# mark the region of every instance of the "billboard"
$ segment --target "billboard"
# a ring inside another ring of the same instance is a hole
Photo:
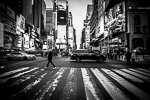
[[[66,25],[67,21],[67,1],[65,0],[58,0],[57,3],[57,24],[60,25]]]
[[[67,23],[67,15],[66,17],[67,13],[66,11],[58,11],[57,14],[58,14],[57,17],[57,24],[60,25],[66,25]]]
[[[127,24],[126,21],[127,23],[126,18],[126,11],[125,2],[122,2],[116,5],[110,9],[109,9],[107,13],[106,11],[105,19],[105,23],[104,21],[105,25],[105,30],[109,30],[113,33],[126,32],[127,31],[126,24]]]
[[[0,47],[4,47],[4,27],[3,23],[0,23]]]
[[[66,8],[67,4],[67,1],[65,0],[58,0],[57,3],[58,10],[62,10],[66,11],[66,10],[67,6]]]

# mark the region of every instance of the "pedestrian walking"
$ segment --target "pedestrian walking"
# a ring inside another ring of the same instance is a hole
[[[131,61],[131,53],[128,49],[125,55],[126,57],[127,65],[130,65],[131,63],[130,59]]]
[[[50,62],[53,66],[53,70],[54,69],[56,68],[52,61],[52,58],[53,54],[51,48],[48,53],[48,59],[47,57],[48,61],[47,66],[44,68],[48,68]]]

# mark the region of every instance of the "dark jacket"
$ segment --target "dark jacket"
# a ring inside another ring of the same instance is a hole
[[[49,51],[48,56],[48,60],[51,61],[52,59],[52,51]]]
[[[131,56],[131,54],[128,50],[126,54],[126,59],[129,60],[130,60]]]

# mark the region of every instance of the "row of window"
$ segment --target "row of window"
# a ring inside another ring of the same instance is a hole
[[[150,15],[148,18],[148,24],[143,26],[141,24],[141,17],[139,15],[135,15],[134,18],[134,32],[137,33],[145,33],[143,34],[148,33],[150,33]]]
[[[134,25],[134,33],[138,33],[141,34],[139,33],[146,34],[150,33],[150,25],[145,26],[147,25],[144,26]]]

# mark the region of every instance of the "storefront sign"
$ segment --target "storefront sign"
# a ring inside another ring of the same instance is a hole
[[[20,13],[20,28],[23,30],[25,30],[25,19]]]
[[[25,19],[20,13],[19,17],[17,14],[16,21],[16,32],[19,36],[21,31],[23,34],[25,31]]]
[[[29,35],[24,34],[24,46],[27,50],[29,47]]]

